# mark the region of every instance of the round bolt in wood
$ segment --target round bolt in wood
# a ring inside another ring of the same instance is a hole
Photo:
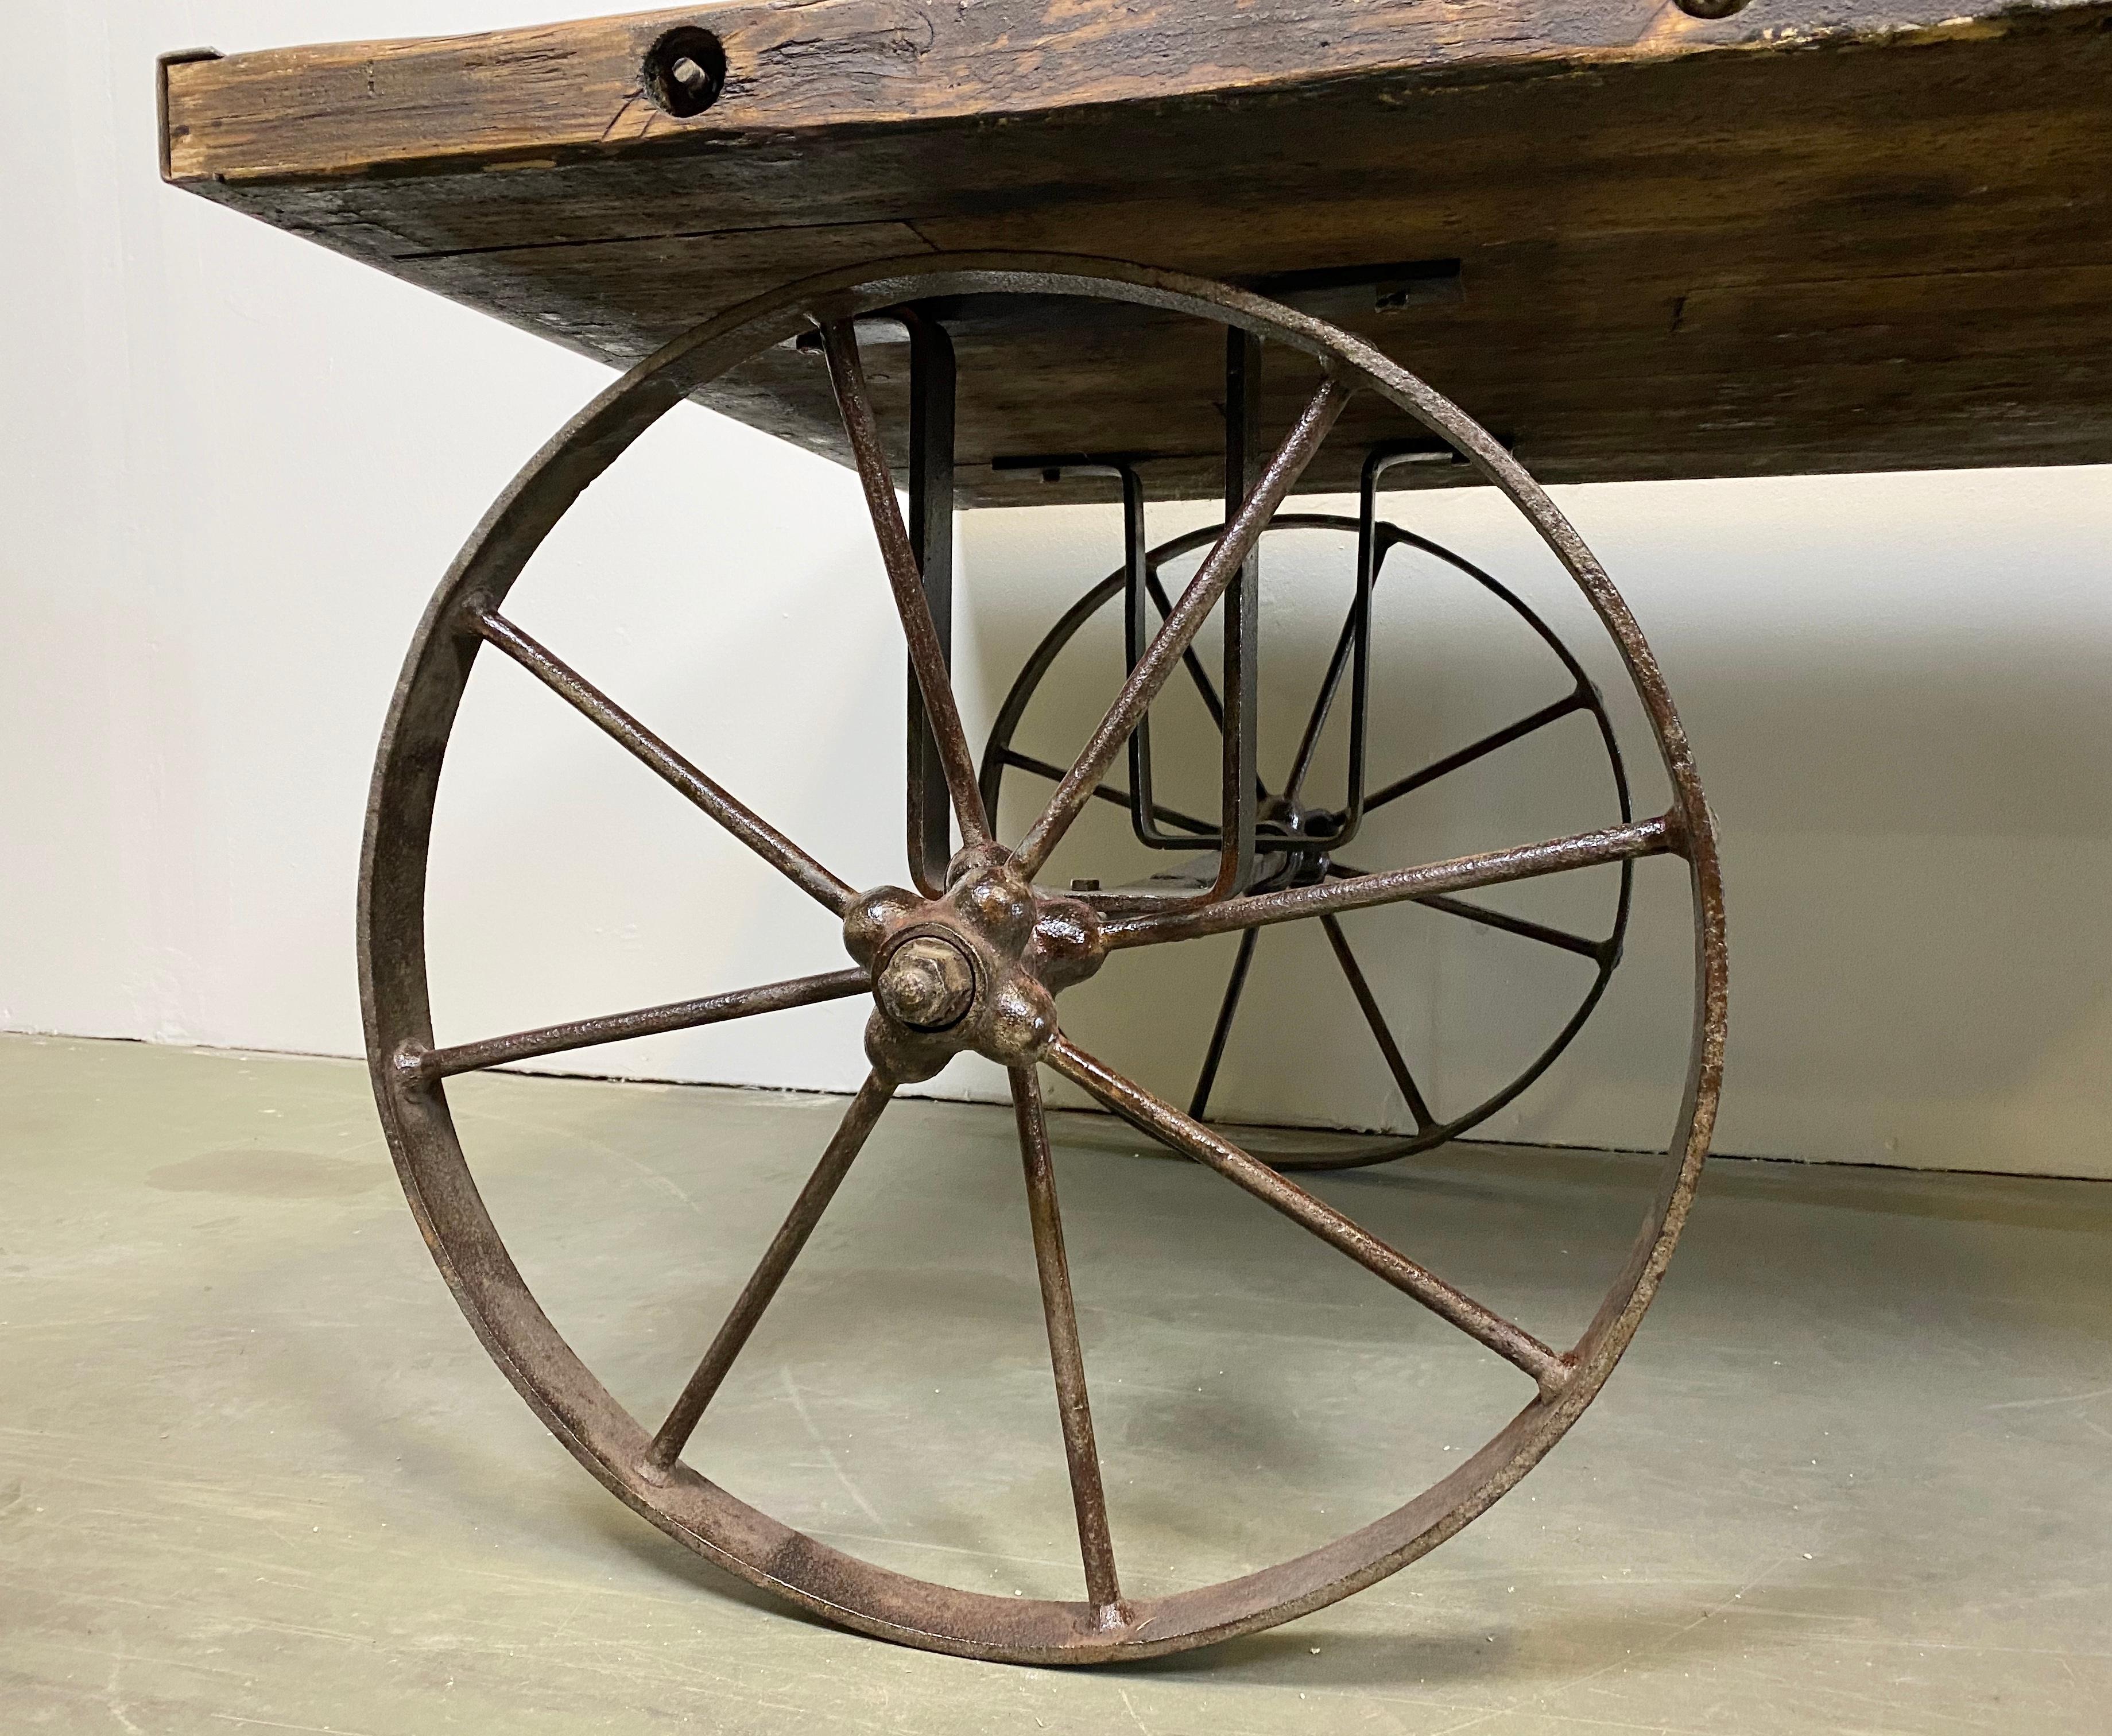
[[[1699,19],[1713,21],[1728,17],[1745,9],[1750,0],[1676,0],[1680,9],[1690,16]]]
[[[913,936],[894,950],[876,978],[875,995],[890,1017],[911,1029],[926,1032],[944,1031],[961,1022],[974,1005],[976,977],[972,962],[955,943],[934,934]]]
[[[644,62],[643,80],[647,94],[659,108],[679,118],[690,118],[703,113],[717,101],[724,88],[727,68],[724,48],[712,32],[694,27],[684,27],[669,32],[656,43]]]

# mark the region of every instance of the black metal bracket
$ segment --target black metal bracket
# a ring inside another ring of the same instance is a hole
[[[1366,791],[1367,731],[1370,693],[1370,652],[1372,603],[1379,567],[1400,536],[1377,519],[1377,498],[1383,476],[1399,465],[1432,462],[1431,443],[1426,440],[1392,442],[1373,446],[1368,453],[1361,472],[1358,525],[1358,559],[1355,588],[1349,624],[1351,693],[1345,801],[1329,838],[1330,849],[1346,845],[1356,836],[1363,815]],[[1438,458],[1450,457],[1449,447]]]
[[[908,332],[910,389],[908,533],[947,668],[952,668],[955,440],[957,387],[955,356],[950,335],[929,310],[919,304],[893,311]],[[942,891],[954,844],[944,767],[912,668],[908,683],[908,841],[912,881],[928,897]]]
[[[1223,597],[1222,760],[1219,874],[1208,895],[1213,900],[1238,896],[1249,890],[1255,877],[1259,794],[1258,744],[1260,552],[1259,538]],[[1225,522],[1231,526],[1259,480],[1268,455],[1259,449],[1262,339],[1236,327],[1227,328],[1224,495]]]
[[[1268,793],[1258,777],[1258,701],[1260,556],[1257,546],[1223,595],[1222,686],[1213,690],[1190,654],[1199,691],[1222,741],[1220,822],[1215,832],[1168,831],[1159,825],[1148,708],[1127,742],[1130,809],[1134,835],[1150,849],[1186,852],[1216,851],[1218,872],[1203,902],[1240,895],[1255,882],[1260,843],[1272,832],[1259,815]],[[1126,671],[1133,671],[1154,636],[1146,607],[1155,608],[1162,622],[1173,607],[1148,555],[1144,488],[1135,458],[1127,454],[1085,453],[1003,458],[992,462],[998,471],[1038,471],[1050,482],[1068,475],[1103,475],[1117,480],[1123,504]],[[1228,330],[1226,361],[1225,419],[1225,518],[1229,525],[1256,484],[1267,455],[1259,449],[1262,344],[1238,330]]]
[[[1037,471],[1050,483],[1068,476],[1103,476],[1115,479],[1120,489],[1123,511],[1123,572],[1125,577],[1125,673],[1135,669],[1155,634],[1146,607],[1155,607],[1162,623],[1172,608],[1149,555],[1144,485],[1134,460],[1126,455],[1082,453],[1074,456],[1042,456],[999,458],[992,467],[1002,471]],[[1159,827],[1154,791],[1149,708],[1128,740],[1129,805],[1135,836],[1149,848],[1187,851],[1219,847],[1222,833],[1187,831],[1169,833]],[[1223,711],[1216,691],[1200,681],[1198,686],[1215,724],[1222,728]]]

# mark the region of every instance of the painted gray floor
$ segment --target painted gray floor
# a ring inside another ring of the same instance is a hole
[[[394,1184],[359,1068],[351,1064],[10,1037],[0,1055],[0,1731],[493,1731],[1357,1733],[2112,1732],[2112,1185],[1725,1163],[1715,1165],[1664,1293],[1607,1393],[1546,1463],[1480,1523],[1395,1579],[1287,1628],[1172,1661],[1083,1674],[971,1665],[854,1638],[794,1616],[708,1569],[617,1505],[547,1436],[485,1360],[437,1278]],[[1363,1521],[1429,1482],[1527,1396],[1517,1375],[1213,1176],[1136,1150],[1104,1122],[1058,1118],[1058,1162],[1125,1579],[1145,1591],[1242,1570]],[[695,1463],[781,1517],[892,1565],[970,1586],[1072,1597],[1078,1577],[1008,1115],[998,1109],[913,1103],[891,1111],[692,1451]],[[550,1311],[626,1404],[658,1416],[840,1112],[833,1099],[500,1078],[459,1082],[453,1099],[489,1201]],[[1637,1216],[1652,1167],[1640,1159],[1484,1148],[1322,1184],[1326,1194],[1463,1286],[1552,1337],[1582,1323]]]

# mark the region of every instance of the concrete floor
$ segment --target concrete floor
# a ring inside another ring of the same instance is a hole
[[[498,1731],[1405,1733],[2112,1732],[2112,1185],[1727,1163],[1715,1165],[1662,1299],[1600,1402],[1527,1483],[1466,1533],[1391,1582],[1284,1629],[1167,1662],[1081,1673],[978,1665],[867,1642],[797,1618],[709,1569],[617,1506],[546,1434],[484,1357],[435,1274],[394,1184],[357,1066],[15,1037],[0,1040],[0,1731]],[[1436,1476],[1523,1397],[1512,1373],[1205,1172],[1151,1159],[1104,1122],[1058,1118],[1058,1160],[1125,1581],[1145,1591],[1241,1570],[1362,1522]],[[1008,1115],[997,1109],[913,1103],[891,1111],[691,1451],[695,1463],[780,1516],[877,1560],[965,1585],[1073,1597],[1078,1575]],[[497,1078],[457,1082],[453,1100],[494,1211],[553,1316],[627,1405],[658,1416],[826,1137],[840,1105],[822,1098]],[[1634,1222],[1652,1166],[1626,1157],[1485,1149],[1324,1182],[1322,1191],[1441,1271],[1550,1337],[1581,1324]]]

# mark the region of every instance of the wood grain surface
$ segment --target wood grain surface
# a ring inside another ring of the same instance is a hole
[[[1419,266],[1426,287],[1388,310],[1348,292],[1329,312],[1463,403],[1546,481],[2112,461],[2112,4],[2040,4],[1973,13],[1916,0],[1759,0],[1710,22],[1650,0],[813,0],[694,8],[433,41],[276,50],[166,66],[166,172],[178,184],[619,365],[731,303],[821,269],[929,251],[1008,248],[1127,258],[1253,283],[1288,273]],[[962,489],[972,503],[1068,498],[1097,488],[991,472],[993,458],[1087,449],[1140,453],[1154,495],[1209,494],[1215,485],[1216,339],[1163,317],[1074,303],[963,310]],[[775,353],[706,394],[716,406],[814,449],[842,453],[819,364]],[[687,121],[654,106],[642,69],[667,30],[694,23],[717,34],[728,63],[723,95]],[[1350,417],[1309,481],[1345,486],[1361,440],[1409,431],[1368,408]],[[1267,405],[1281,420],[1306,378],[1294,363],[1276,368]],[[1444,467],[1414,467],[1403,481],[1457,481]],[[882,412],[896,386],[874,358]]]

